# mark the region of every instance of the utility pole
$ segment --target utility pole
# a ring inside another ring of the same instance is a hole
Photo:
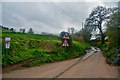
[[[82,23],[82,31],[83,29],[83,21]]]
[[[120,13],[120,0],[118,3],[118,9]]]

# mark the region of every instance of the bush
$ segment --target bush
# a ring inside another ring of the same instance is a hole
[[[104,55],[112,61],[113,61],[116,66],[115,62],[116,58],[114,57],[114,53],[115,54],[118,47],[109,47],[109,49],[107,51],[106,48],[105,44],[101,46],[101,48],[104,52]],[[117,55],[118,58],[120,55]]]
[[[72,39],[75,41],[81,42],[85,42],[83,38],[75,35],[72,35]]]
[[[109,42],[110,42],[111,46],[119,46],[120,44],[120,31],[119,22],[118,22],[120,18],[119,13],[117,12],[113,14],[111,18],[107,24],[107,29],[108,27],[107,32],[107,34]]]

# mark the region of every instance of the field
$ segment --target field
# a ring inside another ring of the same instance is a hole
[[[56,36],[39,35],[37,34],[31,34],[12,32],[2,32],[2,66],[5,67],[9,65],[12,65],[17,64],[21,62],[28,63],[24,66],[30,67],[38,65],[42,65],[40,64],[45,63],[57,61],[61,61],[73,58],[78,57],[81,55],[85,54],[85,50],[89,48],[90,48],[90,46],[89,44],[75,41],[73,41],[72,47],[67,48],[67,47],[65,48],[61,47],[61,43],[62,45],[60,38]],[[6,37],[11,37],[11,47],[8,51],[8,49],[5,49],[4,44],[4,38]]]

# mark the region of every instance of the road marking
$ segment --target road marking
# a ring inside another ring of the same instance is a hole
[[[80,59],[70,66],[65,70],[56,76],[54,77],[57,78],[63,74],[71,68],[83,60],[82,59],[81,57]]]

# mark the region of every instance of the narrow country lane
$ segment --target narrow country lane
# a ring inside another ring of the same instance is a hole
[[[82,58],[78,58],[70,60],[59,62],[54,63],[50,63],[36,67],[31,68],[22,70],[18,70],[7,73],[5,73],[3,74],[3,78],[118,78],[118,67],[108,65],[107,63],[106,65],[105,58],[99,50],[98,52],[97,52],[93,54],[88,58],[84,60]]]
[[[60,76],[58,77],[61,78],[118,78],[118,68],[113,66],[111,66],[107,64],[106,65],[105,59],[101,53],[100,52],[96,52],[98,53],[92,55],[92,56],[87,59],[83,61],[82,61],[70,69]]]
[[[65,70],[70,66],[76,62],[76,61],[80,59],[78,58],[70,60],[60,62],[52,63],[50,63],[39,66],[26,69],[13,71],[9,73],[5,73],[3,74],[3,78],[52,78],[57,76],[55,75],[57,75]]]

